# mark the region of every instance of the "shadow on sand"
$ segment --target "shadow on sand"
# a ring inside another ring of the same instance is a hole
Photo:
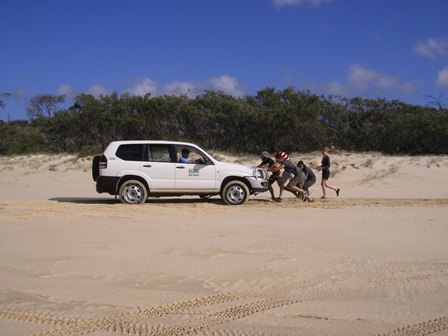
[[[145,202],[152,204],[193,204],[202,203],[209,204],[224,205],[223,201],[219,198],[211,198],[205,199],[201,198],[197,197],[186,198],[188,197],[171,197],[157,198],[151,197]],[[94,198],[72,197],[55,197],[48,200],[63,203],[89,204],[121,204],[120,199],[110,198]]]

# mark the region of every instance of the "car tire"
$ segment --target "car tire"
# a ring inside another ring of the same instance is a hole
[[[96,155],[93,157],[92,164],[92,175],[93,181],[97,181],[96,180],[100,174],[99,163],[101,155]]]
[[[238,180],[234,180],[227,183],[222,190],[221,197],[226,205],[240,205],[244,204],[247,200],[249,195],[249,190],[245,183]]]
[[[119,197],[120,201],[124,204],[140,204],[145,203],[148,197],[148,193],[147,189],[143,183],[137,180],[127,180],[120,186],[119,193]]]

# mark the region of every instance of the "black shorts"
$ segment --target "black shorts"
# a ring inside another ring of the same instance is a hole
[[[325,169],[323,170],[322,171],[322,179],[328,180],[330,176],[330,171],[329,169]]]
[[[270,185],[271,185],[277,180],[280,178],[280,174],[272,174],[269,178],[268,182],[269,184]]]

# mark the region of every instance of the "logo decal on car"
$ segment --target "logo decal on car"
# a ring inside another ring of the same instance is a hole
[[[199,176],[199,169],[189,169],[189,176]]]

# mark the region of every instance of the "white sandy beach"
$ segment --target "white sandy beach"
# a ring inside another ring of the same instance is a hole
[[[304,203],[285,192],[286,199],[281,203],[270,202],[268,193],[252,196],[246,205],[234,207],[223,205],[219,198],[204,200],[194,197],[149,199],[146,204],[138,206],[124,205],[109,195],[96,193],[90,170],[91,160],[64,156],[31,155],[0,158],[0,335],[16,336],[29,335],[264,335],[448,335],[448,156],[393,157],[376,154],[331,153],[333,175],[329,181],[342,189],[339,197],[329,190],[328,199],[322,201],[319,182],[311,188],[314,202]],[[320,162],[320,152],[304,155],[292,154],[293,161],[303,160],[312,167]],[[257,165],[258,157],[239,158],[221,154],[220,159]]]

